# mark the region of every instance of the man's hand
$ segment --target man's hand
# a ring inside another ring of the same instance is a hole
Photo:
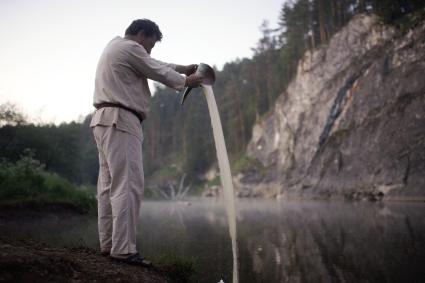
[[[196,69],[197,69],[197,65],[196,64],[193,64],[189,65],[185,65],[187,66],[180,65],[176,65],[176,71],[182,74],[186,74],[184,75],[189,76],[194,73],[195,73]]]
[[[196,74],[192,74],[186,77],[186,81],[185,86],[188,87],[197,87],[202,83],[203,77],[200,75]]]

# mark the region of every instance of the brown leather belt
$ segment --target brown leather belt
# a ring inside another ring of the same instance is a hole
[[[94,104],[95,109],[99,109],[107,107],[113,107],[125,109],[133,114],[139,119],[140,123],[142,123],[145,118],[143,114],[139,113],[136,111],[120,104],[114,103],[104,102],[102,103]]]

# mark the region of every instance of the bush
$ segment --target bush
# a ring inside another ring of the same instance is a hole
[[[62,204],[76,209],[81,212],[94,212],[96,207],[96,201],[93,193],[84,187],[77,187],[65,179],[56,174],[45,171],[43,165],[38,161],[34,159],[32,153],[28,153],[20,159],[14,163],[4,159],[0,160],[0,204],[4,206],[13,204],[20,205],[26,203],[40,207],[51,204]]]
[[[246,173],[250,171],[254,171],[258,173],[264,172],[264,168],[262,164],[257,160],[253,158],[243,155],[232,164],[232,173],[236,175],[236,174],[241,173]]]

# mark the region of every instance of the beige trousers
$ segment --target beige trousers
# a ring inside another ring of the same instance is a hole
[[[94,135],[99,153],[99,164],[100,166],[97,190],[98,208],[98,227],[99,231],[100,247],[102,251],[111,250],[111,255],[136,253],[136,234],[138,217],[144,189],[144,177],[142,159],[142,148],[141,139],[134,135],[127,132],[116,129],[115,126],[97,126],[93,128]]]

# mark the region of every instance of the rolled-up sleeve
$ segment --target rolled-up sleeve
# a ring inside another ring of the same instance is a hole
[[[181,90],[184,88],[186,79],[184,76],[175,71],[175,65],[163,62],[155,59],[150,56],[142,46],[136,44],[131,46],[128,50],[128,63],[139,73],[143,75],[152,80],[160,82],[169,87],[173,88],[177,90]]]

